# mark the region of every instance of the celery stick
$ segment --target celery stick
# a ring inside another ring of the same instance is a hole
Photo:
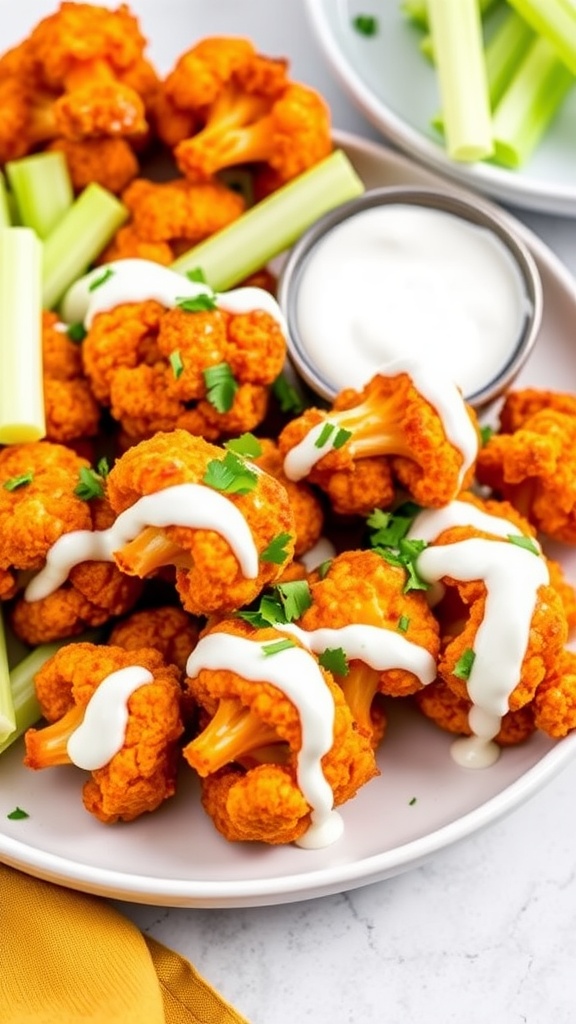
[[[46,308],[54,308],[73,281],[84,273],[92,261],[97,257],[128,217],[128,210],[114,195],[96,183],[91,183],[82,192],[59,223],[50,233],[44,242],[43,285],[43,303]]]
[[[0,745],[8,740],[16,728],[15,703],[13,697],[10,676],[6,640],[2,614],[0,610]]]
[[[40,238],[45,238],[57,224],[72,204],[74,199],[73,189],[65,157],[61,152],[35,154],[6,164],[6,173],[19,210],[21,223],[34,229]]]
[[[41,333],[41,276],[42,244],[32,229],[25,227],[7,227],[0,230],[0,444],[11,444],[40,440],[46,433],[43,393],[42,342]]]
[[[546,37],[557,51],[558,56],[562,60],[572,73],[576,75],[576,4],[571,0],[509,0],[510,5],[524,18],[537,34]]]
[[[200,266],[208,283],[219,292],[234,286],[292,245],[303,232],[323,214],[364,191],[364,185],[344,153],[338,149],[325,159],[297,177],[251,208],[233,223],[182,255],[172,265],[173,269],[184,274]]]
[[[447,151],[451,158],[460,161],[473,161],[485,158],[493,152],[491,118],[480,14],[477,0],[428,0],[428,9],[443,112]]]
[[[9,198],[4,177],[0,170],[0,228],[10,226],[12,222],[12,218],[10,208]]]
[[[558,57],[556,50],[545,37],[536,37],[531,47],[495,111],[493,119],[493,126],[495,147],[494,160],[498,163],[511,168],[517,168],[524,163],[537,144],[576,79],[563,62]]]
[[[428,8],[429,0],[402,0],[400,7],[405,16],[415,24],[424,28],[428,28],[429,24],[429,15]],[[491,9],[502,2],[502,0],[479,0],[479,7],[481,15],[483,16],[489,13]]]

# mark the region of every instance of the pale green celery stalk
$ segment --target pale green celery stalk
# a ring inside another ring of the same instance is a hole
[[[84,190],[44,241],[43,286],[43,305],[49,309],[55,307],[74,280],[82,275],[93,261],[102,251],[128,216],[128,210],[114,195],[96,183],[91,183]]]
[[[521,62],[527,53],[535,38],[534,32],[516,12],[511,9],[505,12],[503,19],[486,44],[484,49],[490,106],[493,111],[513,78]],[[441,112],[433,118],[432,124],[439,130],[443,132],[444,120]]]
[[[12,221],[9,198],[4,177],[0,170],[0,227],[6,227],[11,225]]]
[[[291,246],[309,226],[325,213],[339,205],[361,194],[364,190],[363,183],[345,154],[337,149],[322,161],[256,204],[230,225],[180,256],[172,265],[173,269],[184,274],[192,269],[201,268],[206,280],[215,291],[222,291],[234,286]]]
[[[491,117],[480,13],[477,0],[427,0],[444,121],[445,138],[448,155],[454,160],[470,162],[483,159],[493,152]]]
[[[402,0],[400,7],[405,16],[415,24],[427,29],[429,25],[429,15],[428,10],[429,0]],[[502,0],[479,0],[479,7],[482,16],[490,12],[492,8],[499,4]]]
[[[6,174],[18,207],[20,222],[34,229],[40,238],[46,238],[71,206],[74,200],[73,189],[64,153],[59,152],[34,154],[6,164]]]
[[[573,0],[508,0],[511,6],[524,18],[537,34],[547,38],[557,51],[559,57],[572,73],[576,75],[576,5]]]
[[[10,676],[5,632],[2,614],[0,610],[0,745],[6,742],[13,734],[16,728],[16,722],[15,703],[13,697]]]
[[[15,715],[15,724],[14,729],[10,735],[0,740],[0,754],[6,750],[14,742],[29,728],[33,726],[41,717],[41,711],[35,692],[34,679],[36,674],[44,664],[67,641],[61,641],[48,644],[43,644],[36,648],[15,667],[10,674],[11,689]]]
[[[545,37],[536,37],[531,47],[496,109],[493,118],[494,141],[495,145],[494,160],[498,163],[514,169],[520,167],[530,155],[555,115],[567,94],[576,81],[575,77],[558,57],[556,50]]]
[[[42,244],[32,229],[25,227],[8,227],[0,229],[0,445],[37,441],[46,433],[43,389],[41,318],[42,314],[41,291]]]

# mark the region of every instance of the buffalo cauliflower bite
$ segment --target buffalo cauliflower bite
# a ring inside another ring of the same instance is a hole
[[[415,500],[424,505],[439,506],[451,500],[471,480],[478,443],[478,436],[474,414],[451,384],[446,383],[445,396],[458,416],[460,437],[449,436],[441,411],[427,399],[414,379],[411,370],[383,369],[359,392],[349,388],[339,393],[329,410],[309,409],[286,425],[279,437],[279,445],[284,457],[284,471],[291,479],[306,478],[330,494],[337,512],[366,515],[375,507],[389,507],[394,497],[394,478]],[[362,479],[354,480],[359,472]]]
[[[535,388],[526,388],[516,391],[508,392],[499,411],[499,432],[508,434],[516,431],[529,419],[536,413],[545,410],[553,410],[571,415],[576,415],[576,396],[568,393]]]
[[[167,664],[176,665],[183,673],[188,658],[197,643],[201,623],[178,606],[164,605],[158,607],[141,609],[131,614],[114,625],[109,637],[109,644],[129,650],[138,650],[139,648],[151,646],[160,653]]]
[[[45,148],[49,152],[62,152],[65,158],[74,190],[78,193],[95,181],[102,187],[115,194],[120,194],[136,176],[139,170],[139,163],[135,152],[126,140],[121,138],[75,139],[60,138],[53,141]]]
[[[101,410],[83,373],[81,352],[79,346],[72,341],[64,330],[59,329],[58,318],[54,313],[47,311],[43,312],[42,343],[46,436],[48,440],[65,444],[77,440],[96,436],[100,425]]]
[[[207,38],[182,55],[164,83],[162,99],[157,110],[157,131],[168,144],[175,147],[175,156],[181,171],[192,180],[208,179],[222,169],[243,164],[263,166],[272,172],[275,187],[293,178],[329,154],[332,148],[329,111],[324,99],[314,90],[288,78],[286,61],[269,58],[257,53],[252,43],[244,38]]]
[[[119,748],[111,751],[105,763],[89,768],[90,778],[83,787],[83,801],[87,810],[103,822],[130,821],[144,813],[153,811],[174,794],[179,750],[178,741],[183,731],[180,711],[181,693],[177,667],[166,664],[158,651],[146,647],[128,651],[119,647],[76,643],[62,648],[43,665],[35,679],[36,691],[42,713],[50,725],[36,729],[29,729],[25,735],[26,755],[25,764],[33,769],[76,763],[83,768],[86,748],[82,748],[80,761],[71,756],[69,741],[86,720],[91,700],[115,672],[135,667],[145,670],[146,680],[130,693],[127,702],[127,722]],[[115,692],[108,692],[108,712],[113,714],[117,698]]]
[[[41,599],[29,600],[20,596],[20,572],[29,575],[43,569],[49,550],[61,536],[77,531],[92,531],[110,523],[113,515],[105,499],[82,500],[75,492],[82,480],[81,473],[90,473],[89,463],[65,446],[44,441],[8,447],[0,451],[0,580],[3,599],[17,598],[10,610],[10,620],[15,633],[26,643],[31,645],[75,635],[87,627],[102,625],[114,616],[126,613],[138,599],[142,588],[141,582],[127,577],[113,564],[97,561],[83,562],[77,565],[66,582]]]
[[[304,714],[289,693],[273,682],[282,653],[271,653],[262,657],[262,679],[243,677],[241,657],[233,668],[203,667],[202,645],[221,633],[263,646],[281,644],[298,647],[297,641],[289,641],[273,628],[253,630],[238,620],[222,621],[203,637],[197,648],[199,670],[193,673],[190,663],[187,686],[203,710],[204,726],[199,735],[184,747],[184,757],[201,777],[203,805],[218,830],[230,841],[257,841],[273,844],[301,841],[314,819],[316,810],[306,799],[303,780],[299,772],[299,752],[303,750],[306,761]],[[367,739],[355,729],[351,714],[338,687],[329,673],[322,669],[311,654],[299,648],[310,670],[301,669],[310,691],[312,677],[320,688],[322,701],[333,710],[332,741],[321,756],[321,770],[331,791],[328,811],[353,797],[359,788],[378,773],[372,749]]]
[[[566,648],[558,659],[554,669],[538,687],[532,703],[536,726],[554,739],[560,739],[576,728],[576,652]]]
[[[469,719],[472,703],[467,697],[457,695],[443,680],[437,680],[415,694],[413,700],[421,712],[443,730],[457,735],[466,736],[472,735]],[[527,739],[536,730],[535,715],[533,703],[529,703],[514,711],[508,711],[502,718],[500,728],[493,741],[502,747],[516,745]]]
[[[201,493],[193,499],[200,509],[202,495],[212,505],[217,499],[222,516],[234,524],[227,533],[201,525],[192,527],[184,525],[147,526],[115,552],[115,558],[122,571],[145,578],[165,564],[175,566],[177,589],[184,607],[190,614],[203,615],[233,610],[253,600],[267,584],[278,578],[292,557],[294,546],[294,519],[286,491],[277,480],[229,452],[181,430],[158,434],[127,450],[115,464],[107,478],[107,491],[110,502],[117,515],[132,507],[142,498],[181,485],[198,485]],[[254,564],[249,575],[240,562],[242,542],[247,544]],[[238,541],[240,524],[251,540]]]

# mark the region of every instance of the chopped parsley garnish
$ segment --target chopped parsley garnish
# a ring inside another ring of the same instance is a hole
[[[285,616],[285,622],[290,622],[295,619],[300,617],[312,604],[312,598],[309,586],[307,582],[303,580],[276,584],[273,589],[278,596],[280,602]]]
[[[203,370],[203,375],[207,391],[206,398],[218,412],[223,413],[228,412],[232,407],[238,386],[228,363],[224,362]]]
[[[183,297],[176,300],[177,307],[183,311],[193,313],[214,310],[217,306],[216,295],[212,292],[202,292],[197,295],[192,297]]]
[[[11,820],[21,820],[26,819],[30,816],[28,812],[18,806],[16,806],[12,811],[7,814],[7,818]]]
[[[416,804],[417,800],[417,798],[416,797],[412,797],[409,801],[409,806],[413,806]]]
[[[181,354],[179,350],[173,350],[169,356],[169,360],[175,380],[178,380],[184,370],[184,365]]]
[[[66,333],[70,340],[76,343],[81,343],[86,336],[87,332],[82,322],[78,322],[69,325],[67,328]]]
[[[277,564],[281,564],[287,559],[288,555],[286,548],[292,538],[291,533],[283,532],[276,536],[264,550],[260,554],[260,560],[266,562]]]
[[[341,448],[351,435],[351,431],[341,428],[337,429],[334,424],[327,422],[324,425],[319,435],[314,443],[316,447],[323,448],[331,438],[331,448],[336,449]],[[333,431],[336,431],[335,436]]]
[[[282,372],[275,380],[272,385],[272,392],[279,405],[282,412],[291,413],[298,415],[303,411],[305,404],[297,389],[288,381],[285,375]]]
[[[377,547],[373,549],[390,564],[402,568],[406,571],[407,577],[403,590],[407,592],[414,589],[427,590],[430,585],[418,573],[416,563],[418,556],[427,546],[427,542],[420,540],[408,540],[404,538],[399,541],[397,548]]]
[[[247,432],[236,438],[225,442],[224,447],[241,456],[248,458],[258,458],[262,453],[262,448],[258,439],[251,432]]]
[[[480,437],[482,446],[486,445],[495,432],[493,427],[486,425],[480,428]]]
[[[422,509],[414,502],[407,502],[397,508],[394,512],[375,509],[367,519],[367,524],[371,531],[370,541],[372,546],[397,548],[400,540],[406,536],[415,518]]]
[[[92,280],[88,286],[88,292],[93,292],[94,291],[106,283],[110,278],[114,276],[114,271],[111,267],[107,267],[102,274]]]
[[[453,670],[453,674],[458,678],[467,681],[471,673],[475,658],[475,652],[471,649],[466,649],[458,660]]]
[[[404,615],[401,615],[398,620],[397,627],[400,632],[406,633],[409,627],[410,623],[410,618]]]
[[[187,271],[185,275],[190,281],[200,283],[207,283],[205,275],[203,269],[200,267],[196,267]]]
[[[211,460],[208,464],[202,482],[216,490],[228,493],[244,494],[249,493],[257,486],[258,479],[257,474],[248,468],[243,460],[232,452],[228,451],[224,458]]]
[[[238,617],[251,624],[256,628],[263,628],[285,623],[286,619],[282,605],[278,598],[270,594],[261,596],[257,609],[248,609],[237,612]]]
[[[359,14],[352,18],[352,26],[357,32],[367,37],[372,37],[378,33],[379,25],[378,20],[375,16],[367,14]]]
[[[97,472],[102,478],[106,478],[110,472],[110,468],[108,459],[104,456],[99,459],[97,466]]]
[[[32,482],[34,477],[35,476],[30,470],[29,472],[16,476],[10,478],[4,482],[3,487],[9,491],[14,491]]]
[[[274,655],[283,651],[297,646],[293,640],[286,638],[286,639],[275,641],[262,645],[262,653],[266,656]]]
[[[346,654],[343,648],[328,648],[319,655],[318,659],[321,666],[334,675],[341,676],[345,676],[349,671],[349,666]]]
[[[536,544],[533,539],[524,535],[514,535],[512,534],[507,536],[507,540],[519,547],[523,548],[528,551],[539,557],[540,556],[540,552]]]
[[[316,571],[321,579],[324,579],[328,573],[332,564],[333,559],[325,559],[320,565],[316,567]]]
[[[104,490],[102,477],[91,468],[81,467],[79,473],[79,481],[77,485],[74,489],[74,494],[82,500],[87,501],[104,496]]]

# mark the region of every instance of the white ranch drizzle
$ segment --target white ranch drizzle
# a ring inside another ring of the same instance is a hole
[[[73,284],[62,302],[62,318],[69,323],[82,322],[88,330],[96,315],[122,304],[154,300],[167,308],[175,308],[181,300],[207,294],[213,296],[217,307],[233,314],[242,314],[258,309],[266,312],[275,319],[285,336],[287,332],[285,320],[278,304],[270,293],[257,287],[244,287],[220,293],[214,292],[205,283],[193,281],[169,268],[145,259],[131,258],[107,263],[93,270]],[[112,271],[102,283],[95,286],[107,271]]]
[[[98,531],[79,530],[62,535],[48,550],[45,565],[26,587],[24,595],[26,601],[35,601],[45,598],[64,583],[73,567],[85,561],[114,561],[114,553],[136,537],[148,526],[162,528],[176,526],[212,530],[224,537],[238,561],[244,578],[255,579],[258,574],[258,552],[248,524],[238,507],[224,495],[204,485],[184,482],[142,497],[119,515],[111,527]]]
[[[418,557],[416,564],[419,573],[426,582],[435,583],[445,576],[461,581],[483,580],[486,589],[484,617],[477,630],[473,646],[475,656],[467,683],[468,695],[473,704],[468,721],[474,735],[456,741],[452,746],[452,755],[457,762],[468,767],[484,767],[493,763],[499,755],[499,747],[492,741],[499,731],[502,717],[508,710],[509,697],[520,679],[522,664],[528,644],[531,623],[539,587],[549,582],[549,573],[544,559],[515,544],[476,538],[472,538],[457,543],[425,548]]]
[[[366,624],[351,623],[344,626],[335,628],[323,627],[308,631],[292,623],[278,625],[277,629],[294,636],[313,653],[320,654],[329,649],[341,648],[349,660],[360,660],[376,670],[385,671],[392,669],[403,669],[412,673],[425,685],[433,681],[436,676],[436,662],[433,656],[423,647],[410,641],[400,633],[393,630]]]
[[[420,539],[432,544],[442,532],[453,527],[464,526],[469,526],[486,533],[490,533],[496,536],[504,538],[511,535],[516,536],[523,536],[522,532],[516,524],[506,518],[489,513],[469,502],[455,500],[445,506],[435,509],[425,509],[416,516],[407,534],[407,539]],[[539,546],[535,538],[529,538],[538,550]]]
[[[462,460],[455,494],[460,489],[465,475],[475,460],[478,450],[478,439],[476,431],[470,419],[460,391],[453,382],[437,372],[435,367],[410,358],[399,358],[381,366],[377,373],[389,378],[404,373],[409,375],[415,387],[438,413],[441,419],[445,435],[451,444],[461,453]],[[302,479],[308,475],[313,467],[332,447],[332,438],[336,436],[335,431],[320,448],[316,444],[326,421],[331,422],[328,415],[325,421],[313,427],[304,438],[287,453],[284,462],[284,472],[292,480]]]
[[[144,685],[152,683],[154,678],[150,671],[139,665],[133,665],[113,672],[104,678],[92,695],[86,707],[83,721],[70,736],[67,743],[67,753],[73,763],[84,770],[93,771],[106,765],[121,749],[124,743],[128,716],[128,701],[134,691]]]
[[[232,671],[251,681],[267,681],[282,691],[296,708],[300,717],[302,740],[297,759],[297,778],[299,787],[311,808],[311,823],[307,831],[296,843],[300,846],[310,849],[322,848],[336,841],[343,832],[342,818],[333,808],[333,792],[323,773],[321,759],[333,746],[334,702],[317,663],[306,650],[295,646],[267,656],[263,650],[267,644],[222,632],[208,635],[201,639],[189,657],[187,664],[187,675],[193,678],[203,669]]]

